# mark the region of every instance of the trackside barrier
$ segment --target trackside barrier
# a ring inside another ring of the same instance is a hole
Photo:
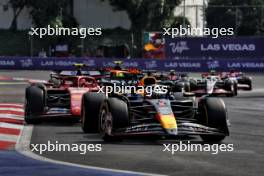
[[[264,72],[264,58],[253,58],[247,59],[243,58],[229,59],[218,59],[191,58],[187,59],[179,59],[175,60],[169,59],[162,60],[152,59],[123,59],[124,63],[123,62],[124,67],[133,67],[141,69],[160,70],[173,70],[183,72],[202,72],[214,69],[220,71],[227,71],[233,69],[245,72]],[[87,69],[94,69],[99,68],[110,67],[114,66],[113,61],[122,59],[98,58],[57,58],[51,57],[47,58],[29,57],[0,57],[0,69],[11,70],[71,70],[75,69],[73,66],[74,63],[83,63],[87,65]]]

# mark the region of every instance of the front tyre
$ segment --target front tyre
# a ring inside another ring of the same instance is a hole
[[[226,84],[226,88],[229,92],[230,90],[230,93],[227,93],[226,96],[228,97],[232,97],[237,95],[237,84],[235,82],[231,81],[227,81]]]
[[[25,122],[28,124],[33,124],[40,123],[41,121],[41,120],[38,116],[44,113],[45,103],[44,90],[36,86],[29,86],[31,87],[27,87],[25,93],[25,103],[24,107],[25,111]]]
[[[117,98],[109,98],[109,99],[105,101],[101,108],[100,113],[100,118],[99,116],[100,121],[99,125],[100,131],[100,133],[104,141],[110,142],[114,142],[122,140],[121,139],[121,138],[114,135],[114,131],[115,129],[124,128],[128,126],[129,124],[129,117],[127,104],[123,101]]]
[[[229,132],[227,124],[227,115],[225,105],[222,99],[214,98],[204,98],[206,99],[202,99],[199,103],[199,109],[198,107],[200,114],[199,119],[201,124],[209,127],[212,128],[218,129],[223,134],[216,134],[210,135],[212,134],[201,135],[201,137],[204,141],[211,142],[218,142],[222,141],[225,137],[229,135]]]
[[[104,101],[105,99],[105,95],[100,93],[93,92],[89,92],[85,94],[84,93],[82,100],[81,122],[82,129],[84,133],[95,133],[99,131],[98,128],[99,120],[99,114],[101,105]]]

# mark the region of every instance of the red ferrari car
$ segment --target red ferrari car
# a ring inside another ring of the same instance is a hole
[[[86,76],[79,74],[63,74],[62,73],[52,74],[50,80],[45,83],[32,83],[25,91],[25,121],[30,124],[35,123],[41,122],[42,118],[49,117],[72,117],[79,118],[81,113],[81,102],[83,94],[87,92],[96,92],[100,89],[95,78],[90,76]],[[71,73],[76,73],[75,71]]]

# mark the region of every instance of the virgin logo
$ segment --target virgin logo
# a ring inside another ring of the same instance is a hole
[[[174,43],[170,43],[169,46],[171,46],[172,52],[175,53],[180,53],[180,54],[184,51],[190,50],[189,49],[187,45],[187,42],[185,41],[179,41],[181,42]]]

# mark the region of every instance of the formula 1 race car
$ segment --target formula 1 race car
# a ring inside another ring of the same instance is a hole
[[[195,93],[196,96],[208,95],[212,96],[225,95],[230,97],[231,96],[236,96],[237,94],[237,84],[236,80],[230,79],[229,78],[223,79],[220,76],[216,75],[217,76],[211,75],[202,75],[202,78],[191,78],[189,79],[190,85],[190,91],[194,93]]]
[[[30,124],[35,123],[41,122],[41,118],[46,117],[64,117],[68,116],[73,117],[80,118],[81,110],[81,100],[84,93],[89,92],[98,91],[99,89],[96,79],[90,76],[84,76],[79,74],[73,75],[65,75],[61,73],[51,74],[51,77],[49,81],[45,83],[32,83],[25,91],[25,122]]]
[[[241,72],[239,72],[231,70],[230,72],[222,72],[221,74],[221,78],[223,79],[230,78],[228,79],[233,79],[237,81],[237,86],[239,90],[252,90],[252,78],[245,75]]]
[[[222,99],[207,97],[203,97],[197,102],[194,97],[184,97],[182,93],[174,93],[158,94],[154,93],[151,97],[141,96],[132,96],[116,94],[111,94],[107,97],[103,94],[89,92],[83,95],[81,119],[82,128],[85,133],[93,133],[99,132],[105,141],[118,141],[127,136],[133,136],[158,135],[165,136],[200,135],[204,141],[218,142],[224,139],[229,133],[227,122],[227,117],[225,105]]]
[[[184,73],[176,73],[176,72],[172,70],[168,73],[166,72],[162,72],[157,78],[159,83],[165,85],[169,86],[172,92],[190,92],[190,87],[189,78],[188,74]]]

